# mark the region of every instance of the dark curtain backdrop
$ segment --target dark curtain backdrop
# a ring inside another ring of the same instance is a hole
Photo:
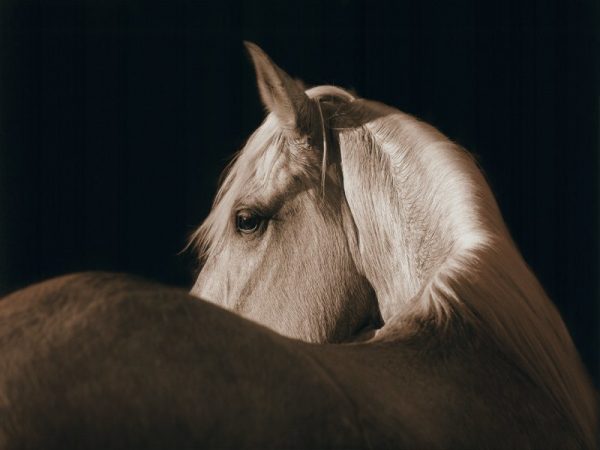
[[[335,84],[355,89],[361,96],[386,102],[432,123],[476,155],[491,184],[516,242],[562,313],[591,372],[598,377],[599,303],[598,261],[599,149],[598,9],[596,1],[387,1],[199,1],[1,0],[0,15],[0,294],[42,279],[67,272],[95,269],[131,272],[170,284],[190,286],[196,259],[189,253],[180,254],[187,237],[208,212],[221,169],[263,117],[252,70],[241,44],[244,39],[258,43],[288,72],[310,84]]]

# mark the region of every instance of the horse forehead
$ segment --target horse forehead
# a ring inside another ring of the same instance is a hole
[[[266,183],[270,181],[274,182],[281,181],[289,171],[289,158],[282,144],[277,139],[267,147],[262,156],[254,160],[254,167],[252,171],[254,180],[259,183]]]
[[[240,180],[239,187],[241,196],[256,196],[264,198],[269,196],[290,194],[291,195],[299,189],[307,189],[315,185],[319,171],[319,162],[308,144],[290,142],[286,140],[269,146],[260,157],[252,161],[253,165],[247,172],[250,176],[245,180]]]

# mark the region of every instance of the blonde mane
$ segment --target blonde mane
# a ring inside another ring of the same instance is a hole
[[[388,341],[401,338],[414,323],[433,323],[440,331],[452,326],[453,319],[458,317],[492,340],[537,385],[553,400],[558,413],[580,430],[583,444],[591,446],[595,438],[596,401],[574,345],[557,311],[515,247],[488,185],[470,155],[432,127],[408,115],[381,104],[360,99],[337,87],[319,86],[305,93],[320,104],[321,125],[335,135],[341,156],[346,196],[359,232],[363,267],[377,294],[385,325],[376,339]],[[285,136],[276,118],[270,114],[233,161],[219,190],[209,217],[192,236],[192,241],[204,255],[222,238],[239,194],[268,178],[275,155],[286,148]],[[327,134],[323,133],[323,149],[331,148]],[[328,163],[325,151],[324,166]]]

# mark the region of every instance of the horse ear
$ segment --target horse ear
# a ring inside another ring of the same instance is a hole
[[[284,127],[304,132],[309,131],[311,108],[311,101],[305,93],[301,84],[293,79],[289,75],[276,65],[262,49],[253,43],[245,41],[244,43],[253,63],[256,73],[260,96],[265,107],[276,116]]]

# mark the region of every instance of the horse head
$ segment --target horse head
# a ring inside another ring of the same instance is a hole
[[[260,96],[269,113],[265,121],[250,138],[231,166],[218,193],[211,213],[194,237],[201,248],[205,264],[191,293],[243,315],[288,336],[315,342],[347,340],[366,330],[379,327],[381,320],[375,293],[359,265],[357,236],[353,218],[344,195],[339,155],[332,151],[332,135],[326,123],[334,108],[351,104],[354,98],[342,89],[331,87],[315,88],[305,92],[301,85],[273,63],[263,51],[253,44],[246,44],[256,69]]]

